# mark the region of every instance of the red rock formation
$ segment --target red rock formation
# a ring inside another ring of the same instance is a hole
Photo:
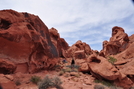
[[[0,87],[1,85],[0,89],[13,89],[17,89],[16,85],[13,81],[14,77],[13,79],[13,76],[9,75],[6,75],[0,74]],[[2,87],[3,88],[1,88],[1,87]]]
[[[16,65],[8,60],[9,59],[0,59],[0,73],[6,74],[13,73],[15,71],[16,67]]]
[[[49,30],[50,34],[51,40],[55,46],[58,50],[58,53],[60,57],[66,57],[67,56],[66,51],[69,47],[68,43],[62,38],[60,38],[60,36],[58,32],[55,28],[52,28]]]
[[[130,43],[134,42],[134,34],[129,37],[129,41]]]
[[[119,71],[114,67],[116,66],[114,66],[110,63],[107,61],[108,60],[103,57],[95,55],[90,55],[92,56],[89,56],[87,60],[92,73],[97,77],[104,78],[108,80],[116,80],[120,75]]]
[[[127,34],[125,33],[123,28],[115,26],[115,27],[112,28],[112,38],[111,36],[109,43],[108,41],[104,41],[103,44],[103,48],[100,53],[100,55],[104,55],[103,54],[106,56],[113,55],[119,53],[123,51],[128,47],[129,39]]]
[[[76,59],[82,59],[86,58],[85,53],[85,51],[83,50],[78,50],[80,51],[76,51],[74,54]]]
[[[52,42],[50,38],[49,31],[45,24],[41,21],[39,17],[31,14],[25,13],[19,13],[15,11],[11,10],[4,10],[0,11],[0,51],[0,58],[8,61],[12,63],[14,64],[12,65],[17,65],[17,71],[15,72],[24,71],[20,69],[25,69],[25,73],[26,72],[30,71],[31,72],[35,72],[35,69],[38,70],[42,69],[46,64],[48,68],[50,64],[51,66],[51,63],[48,64],[47,61],[50,60],[55,60],[54,57],[59,57],[58,50]],[[19,64],[23,65],[25,66],[18,66]],[[60,41],[64,43],[62,38],[62,40]],[[35,68],[31,68],[33,67],[31,66],[35,66]],[[11,69],[14,70],[14,69],[15,68]],[[7,63],[6,65],[8,65]],[[1,70],[0,72],[2,72]],[[25,68],[22,68],[23,67]]]
[[[89,55],[92,54],[92,51],[89,45],[84,42],[83,42],[79,40],[80,41],[78,41],[67,50],[68,56],[69,57],[74,57],[75,55],[76,50],[77,51],[84,50],[85,55]],[[84,53],[80,54],[83,55],[83,54]]]

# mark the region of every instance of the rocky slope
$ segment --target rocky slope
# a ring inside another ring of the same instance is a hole
[[[46,74],[50,74],[52,76],[59,76],[63,82],[62,86],[65,89],[71,88],[69,89],[99,89],[95,87],[96,83],[92,82],[95,80],[106,81],[106,82],[114,84],[114,86],[119,86],[124,88],[121,89],[128,89],[133,87],[134,81],[134,35],[129,37],[123,28],[116,26],[112,28],[112,37],[107,41],[103,41],[103,49],[99,52],[96,50],[92,50],[89,45],[79,40],[75,44],[70,47],[66,41],[62,38],[60,38],[60,34],[58,32],[55,28],[48,29],[46,25],[41,21],[39,17],[28,13],[19,13],[15,11],[11,10],[1,10],[0,13],[0,70],[0,82],[1,86],[5,89],[26,89],[30,88],[34,89],[38,89],[37,85],[32,84],[29,80],[31,76],[35,75],[43,78]],[[75,65],[77,65],[77,70],[72,69],[68,69],[67,66],[70,66],[72,58],[76,59],[75,60]],[[16,80],[21,81],[21,85],[17,85]],[[62,72],[64,72],[61,77],[58,75]],[[56,66],[60,67],[57,72]],[[9,85],[13,87],[6,86],[6,84],[11,84]],[[105,89],[109,89],[111,88],[105,87]],[[66,69],[69,72],[65,72]]]

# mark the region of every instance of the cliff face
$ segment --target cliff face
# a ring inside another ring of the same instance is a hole
[[[15,11],[11,10],[3,10],[1,11],[0,12],[0,53],[0,59],[8,61],[3,65],[7,65],[8,67],[8,62],[11,62],[13,68],[11,68],[12,72],[17,72],[21,71],[26,72],[34,72],[42,68],[47,69],[45,68],[50,68],[54,66],[54,63],[48,62],[48,60],[51,60],[56,62],[56,59],[53,59],[58,57],[62,54],[61,50],[59,53],[60,48],[59,50],[54,43],[51,40],[50,34],[48,29],[46,25],[41,21],[39,17],[31,14],[25,13],[19,13]],[[5,71],[5,73],[9,73],[10,71],[5,67],[0,65],[0,73],[3,71]],[[3,64],[2,61],[1,64]],[[65,40],[64,42],[66,43]],[[8,70],[5,70],[6,69]]]

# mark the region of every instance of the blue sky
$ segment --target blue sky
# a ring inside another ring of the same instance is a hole
[[[134,32],[134,5],[131,0],[0,0],[0,10],[7,9],[12,9],[21,12],[27,12],[33,14],[38,15],[41,19],[46,25],[49,28],[53,27],[57,29],[60,34],[60,37],[64,38],[67,41],[70,46],[76,42],[76,41],[80,40],[83,42],[85,42],[90,45],[90,47],[94,50],[101,50],[102,48],[102,43],[104,40],[108,40],[111,36],[112,27],[117,26],[123,27],[125,31],[130,37]]]

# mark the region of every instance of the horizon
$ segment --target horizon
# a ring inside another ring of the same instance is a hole
[[[114,26],[118,26],[123,28],[128,35],[129,36],[131,36],[134,32],[133,27],[134,29],[134,8],[133,4],[131,0],[111,0],[113,1],[101,0],[96,2],[93,0],[84,0],[86,1],[79,0],[75,0],[73,1],[69,0],[61,1],[57,0],[57,1],[52,0],[48,1],[47,0],[43,1],[29,0],[30,1],[25,0],[21,1],[12,0],[8,1],[9,0],[3,0],[1,4],[0,10],[7,9],[11,9],[20,12],[26,12],[31,14],[38,15],[40,18],[49,29],[53,27],[59,31],[60,37],[65,39],[67,43],[71,46],[77,42],[79,40],[88,44],[91,48],[91,49],[100,51],[102,48],[102,44],[104,40],[110,41],[109,40],[110,38],[112,33],[112,29]]]

